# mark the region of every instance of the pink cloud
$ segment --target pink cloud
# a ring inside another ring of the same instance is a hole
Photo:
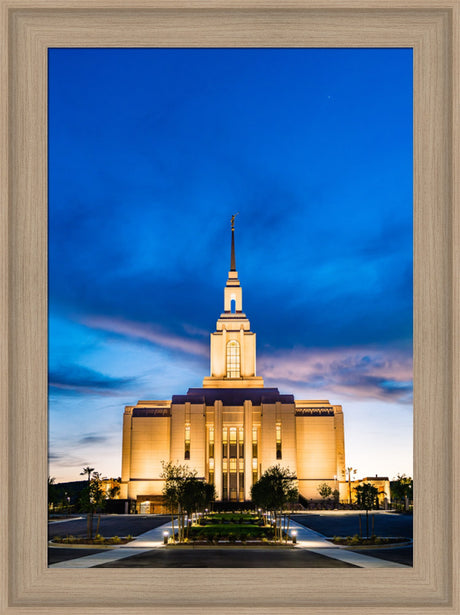
[[[149,342],[156,345],[194,355],[207,357],[209,355],[208,346],[203,343],[162,331],[157,327],[140,323],[136,323],[120,319],[94,316],[83,320],[83,324],[91,328],[113,333],[135,339]]]
[[[275,382],[280,381],[313,390],[344,394],[357,398],[366,398],[391,399],[404,403],[412,402],[412,379],[413,375],[412,358],[411,352],[386,348],[379,349],[362,347],[356,348],[310,349],[294,349],[290,351],[280,351],[260,356],[258,363],[258,371],[266,379]]]

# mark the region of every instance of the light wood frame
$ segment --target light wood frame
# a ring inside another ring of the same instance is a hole
[[[95,0],[0,0],[2,109],[0,122],[1,150],[0,272],[1,442],[0,546],[2,551],[0,613],[135,614],[148,613],[189,614],[208,613],[320,614],[435,614],[460,613],[459,582],[460,423],[459,418],[459,248],[460,242],[459,209],[459,0]],[[47,394],[47,51],[49,47],[121,47],[195,46],[227,47],[412,47],[414,51],[415,193],[414,226],[415,477],[415,559],[413,569],[95,569],[80,570],[48,569],[46,552]]]

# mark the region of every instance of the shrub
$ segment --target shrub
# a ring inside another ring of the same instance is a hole
[[[355,545],[360,543],[360,539],[358,535],[356,533],[351,540],[350,543],[350,544]]]

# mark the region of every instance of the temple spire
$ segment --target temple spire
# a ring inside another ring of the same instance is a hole
[[[237,214],[231,216],[231,229],[232,233],[231,246],[231,260],[230,271],[236,271],[235,258],[235,253],[234,232],[234,222],[235,218],[239,213],[238,211]]]

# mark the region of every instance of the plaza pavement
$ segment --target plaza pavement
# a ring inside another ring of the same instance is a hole
[[[172,530],[171,521],[140,535],[128,543],[115,548],[82,557],[51,564],[49,568],[89,568],[106,564],[145,553],[150,550],[164,548],[163,532]],[[303,549],[336,560],[362,568],[407,568],[405,564],[380,559],[338,547],[327,541],[323,535],[292,520],[289,528],[297,530],[297,541],[296,548]]]

